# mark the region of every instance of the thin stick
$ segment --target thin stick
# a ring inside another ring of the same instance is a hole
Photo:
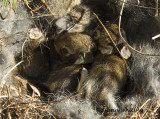
[[[51,10],[48,6],[46,2],[44,1],[46,0],[41,0],[46,7],[49,11],[52,16],[54,16],[53,12]]]
[[[151,38],[153,39],[151,40],[155,40],[160,37],[160,34],[157,35]]]
[[[1,85],[0,83],[1,88],[3,88],[3,86],[5,83],[6,82],[5,79],[15,68],[23,62],[24,61],[21,61],[19,62],[7,72],[8,73],[4,75],[1,81]]]
[[[6,95],[1,95],[0,98],[8,98],[8,96]]]
[[[159,100],[157,100],[156,103],[158,103],[154,109],[151,114],[152,116],[155,112],[156,113],[160,106]]]
[[[156,7],[155,16],[156,17],[158,17],[158,13],[159,15],[158,10],[158,0],[155,0]]]
[[[130,119],[131,119],[141,110],[144,106],[145,105],[152,99],[149,99],[144,103],[143,104],[138,110],[139,111],[137,111],[133,114],[131,115]]]
[[[23,42],[22,47],[22,62],[23,60],[24,52],[24,48],[25,44],[28,39],[27,37],[26,40]]]

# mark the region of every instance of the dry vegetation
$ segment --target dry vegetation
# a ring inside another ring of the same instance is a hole
[[[85,113],[90,113],[92,109],[88,108],[88,105],[84,105],[84,104],[75,98],[79,96],[77,95],[71,96],[53,97],[55,98],[56,97],[58,101],[49,101],[49,98],[45,98],[46,101],[34,93],[33,92],[32,96],[28,95],[24,95],[19,92],[19,96],[15,97],[11,97],[9,93],[10,93],[10,89],[8,88],[7,94],[4,94],[2,90],[0,100],[0,107],[1,105],[0,112],[0,117],[3,119],[7,119],[16,118],[14,119],[22,118],[27,119],[25,118],[35,119],[33,118],[40,119],[66,119],[67,117],[74,118],[74,116],[69,116],[62,111],[67,111],[62,108],[67,109],[67,107],[69,112],[70,110],[71,109],[69,108],[74,109],[72,103],[79,104],[87,107],[85,107],[86,108],[91,110],[86,110],[87,112]],[[116,118],[127,118],[125,119],[134,118],[142,119],[147,118],[159,118],[159,106],[160,100],[158,99],[148,99],[147,101],[142,104],[138,104],[135,108],[130,107],[126,109],[120,110],[121,115],[114,115],[113,111],[109,112],[104,112],[103,114],[107,113],[110,115],[106,117],[102,115],[99,115],[95,114],[94,116],[90,114],[81,114],[81,111],[83,112],[84,110],[78,110],[79,112],[79,117],[84,118],[82,119],[90,118],[90,116],[94,117],[95,119],[98,117],[103,119]],[[140,101],[140,97],[137,97],[137,102]],[[51,94],[50,98],[53,96]]]

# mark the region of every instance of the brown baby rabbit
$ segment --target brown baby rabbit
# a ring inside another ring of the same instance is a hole
[[[66,63],[82,64],[91,63],[93,60],[93,53],[95,50],[96,46],[94,42],[93,41],[90,36],[84,34],[78,33],[67,33],[63,35],[61,35],[55,40],[54,44],[56,51],[59,55],[62,61]]]
[[[58,64],[50,74],[48,79],[44,83],[44,85],[48,88],[50,92],[56,93],[59,90],[67,92],[76,92],[76,89],[78,85],[79,78],[79,74],[82,67],[82,64],[86,64],[94,62],[93,61],[93,53],[96,46],[95,45],[90,36],[84,34],[76,33],[69,33],[61,35],[55,40],[54,44],[55,48],[55,49],[57,53],[62,61],[59,65]]]

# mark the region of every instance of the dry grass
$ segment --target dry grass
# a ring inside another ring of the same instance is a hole
[[[27,118],[32,119],[32,118],[36,119],[40,119],[44,118],[48,119],[52,118],[61,117],[60,115],[54,114],[54,112],[50,105],[46,103],[43,102],[39,96],[34,93],[33,92],[32,96],[28,94],[22,94],[21,89],[18,90],[20,91],[16,92],[20,94],[17,96],[12,96],[11,94],[13,90],[8,87],[7,88],[7,94],[3,91],[1,89],[0,96],[0,118],[5,119],[10,119],[15,118],[19,119],[19,118],[23,119]]]
[[[20,118],[24,119],[28,118],[33,119],[51,119],[49,118],[55,119],[60,118],[58,119],[63,119],[68,118],[64,116],[66,115],[60,115],[57,110],[53,107],[61,103],[66,103],[64,102],[70,101],[72,104],[72,99],[78,96],[79,95],[76,95],[69,97],[66,98],[65,96],[59,100],[54,102],[55,101],[47,101],[50,99],[44,98],[48,100],[46,101],[42,100],[39,96],[34,93],[31,94],[33,95],[26,94],[22,94],[22,92],[20,88],[18,92],[20,94],[19,95],[14,97],[14,96],[11,95],[11,90],[8,86],[7,89],[7,93],[6,93],[2,90],[1,89],[0,96],[0,118],[5,119]],[[147,99],[143,104],[137,103],[135,108],[132,107],[132,106],[126,109],[122,110],[115,115],[115,113],[107,113],[111,115],[106,116],[102,116],[100,117],[105,119],[114,118],[139,118],[144,119],[149,117],[150,118],[158,118],[159,116],[160,99]],[[137,101],[141,101],[141,97],[137,97]],[[56,96],[52,98],[58,98]],[[79,100],[76,99],[77,103]],[[106,113],[105,111],[104,114]]]

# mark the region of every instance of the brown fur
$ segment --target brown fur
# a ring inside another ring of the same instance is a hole
[[[96,38],[98,44],[98,48],[100,52],[96,57],[92,66],[88,73],[86,69],[83,69],[81,73],[81,78],[80,83],[77,89],[78,93],[80,93],[84,94],[86,98],[88,98],[92,100],[95,100],[99,102],[103,102],[108,108],[113,109],[118,109],[116,102],[115,96],[119,93],[126,82],[126,66],[125,62],[120,56],[117,51],[112,44],[110,40],[103,30],[100,31]],[[117,46],[117,47],[121,46],[120,52],[125,52],[122,56],[127,52],[127,56],[131,56],[129,51],[126,47],[121,41],[120,36],[118,36],[118,29],[116,25],[110,25],[109,30],[110,33]],[[106,50],[107,52],[102,52]]]
[[[50,92],[55,93],[59,91],[66,92],[73,92],[71,93],[75,92],[77,87],[79,78],[79,74],[81,67],[80,65],[71,65],[63,64],[59,66],[54,70],[50,73],[49,78],[44,84],[49,90]]]
[[[94,42],[92,40],[88,35],[77,33],[66,33],[68,34],[63,34],[58,37],[55,41],[54,43],[55,49],[57,53],[60,57],[62,61],[57,67],[53,69],[53,70],[50,74],[48,80],[44,82],[44,85],[48,88],[50,92],[54,92],[54,93],[61,89],[64,91],[73,92],[75,92],[78,84],[79,78],[79,73],[83,64],[92,63],[93,61],[93,54],[95,46]]]
[[[111,54],[114,47],[112,42],[107,34],[104,29],[105,28],[102,28],[101,26],[97,28],[96,35],[94,35],[94,39],[98,46],[98,50],[103,54]],[[106,27],[109,33],[116,45],[118,45],[122,43],[123,43],[123,42],[120,36],[119,35],[119,30],[117,25],[115,24],[110,24],[106,25]],[[126,38],[126,37],[125,33],[123,29],[121,29],[122,36],[123,36],[125,40]]]
[[[109,108],[114,109],[118,109],[115,98],[114,96],[118,93],[119,93],[126,81],[126,67],[124,61],[119,57],[113,54],[109,55],[105,55],[99,54],[95,59],[95,61],[89,71],[88,75],[86,79],[84,79],[83,85],[79,86],[78,91],[80,93],[86,94],[85,95],[85,97],[91,99],[95,100],[99,102],[104,102],[107,107],[109,104]]]
[[[60,35],[55,41],[54,45],[57,52],[61,58],[62,61],[65,62],[69,63],[82,64],[91,63],[93,60],[93,53],[95,49],[96,46],[95,45],[90,36],[84,34],[76,33],[67,33],[69,34]]]

